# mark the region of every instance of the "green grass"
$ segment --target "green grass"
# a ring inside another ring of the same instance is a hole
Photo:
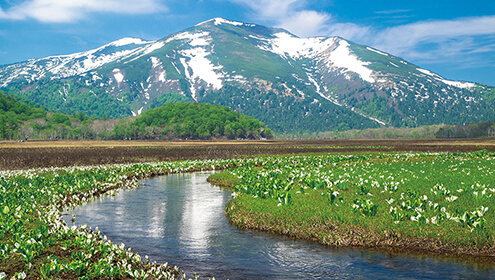
[[[149,164],[137,164],[87,167],[80,167],[0,172],[0,279],[121,279],[181,279],[185,277],[177,267],[170,267],[166,264],[156,264],[143,259],[122,244],[114,244],[96,229],[92,230],[85,227],[68,227],[62,220],[61,212],[64,207],[74,207],[104,193],[113,194],[120,188],[137,188],[137,179],[157,175],[224,168],[246,164],[258,164],[256,159],[214,161],[213,160],[168,162]]]
[[[495,188],[493,180],[495,169],[495,153],[480,151],[466,154],[408,153],[366,153],[343,155],[327,155],[272,156],[223,160],[184,161],[156,163],[64,168],[0,172],[0,279],[74,278],[85,279],[155,279],[161,275],[166,279],[181,278],[180,270],[163,264],[149,263],[122,245],[115,245],[98,231],[80,227],[68,227],[61,219],[61,208],[76,206],[104,193],[111,194],[120,188],[135,188],[139,178],[174,173],[231,168],[226,172],[214,175],[209,179],[213,183],[233,188],[235,197],[226,208],[227,215],[234,224],[241,228],[250,228],[340,246],[391,247],[419,249],[436,252],[494,257],[495,221]]]
[[[236,197],[227,207],[227,214],[231,221],[239,227],[255,229],[287,235],[292,237],[317,241],[321,243],[340,246],[397,247],[423,250],[444,253],[492,256],[495,236],[494,203],[495,186],[493,181],[495,170],[494,154],[479,152],[470,154],[381,154],[338,156],[333,155],[281,157],[260,167],[253,168],[249,166],[229,171],[230,175],[214,175],[218,182],[225,177],[234,187]]]

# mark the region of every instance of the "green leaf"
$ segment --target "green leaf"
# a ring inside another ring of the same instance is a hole
[[[8,214],[10,210],[8,206],[5,206],[3,210],[3,214],[7,215]]]

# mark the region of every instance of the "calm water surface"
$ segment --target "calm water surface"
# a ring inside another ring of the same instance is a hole
[[[93,228],[97,227],[116,244],[124,243],[142,256],[148,255],[151,260],[180,266],[191,277],[195,271],[200,277],[214,277],[218,279],[409,279],[495,279],[495,268],[489,269],[463,262],[408,255],[393,255],[381,252],[353,249],[336,249],[313,243],[249,231],[241,231],[229,224],[224,214],[225,205],[230,199],[230,192],[211,186],[205,179],[212,173],[203,172],[199,173],[170,175],[141,181],[138,190],[122,191],[114,197],[104,196],[98,200],[79,207],[70,212],[76,215],[75,224],[86,224]],[[72,224],[70,215],[65,219],[68,224]]]

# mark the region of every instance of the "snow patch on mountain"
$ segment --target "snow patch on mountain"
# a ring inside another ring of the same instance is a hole
[[[120,69],[116,68],[115,69],[114,68],[112,72],[114,76],[114,77],[118,84],[119,84],[124,80],[124,76],[121,72]]]
[[[224,77],[223,73],[218,72],[223,66],[220,65],[218,66],[213,65],[207,56],[211,54],[203,48],[199,47],[197,48],[188,49],[180,51],[182,55],[189,58],[188,60],[181,60],[187,73],[188,68],[192,69],[192,74],[190,78],[192,79],[193,83],[198,83],[201,79],[214,89],[220,89],[222,86],[222,78]]]
[[[142,39],[136,38],[126,37],[128,38],[123,38],[116,41],[112,42],[106,46],[110,45],[117,46],[117,47],[124,46],[132,44],[138,44],[136,45],[147,44],[151,42],[140,40]]]
[[[224,77],[224,82],[235,82],[243,84],[246,84],[250,81],[247,78],[241,75],[235,75],[235,73],[233,73],[228,76]]]
[[[245,23],[239,22],[231,21],[221,18],[214,18],[214,23],[215,25],[219,25],[224,23],[229,24],[236,26],[241,26]]]
[[[328,96],[327,96],[321,91],[321,87],[320,86],[314,78],[310,73],[306,73],[310,82],[316,87],[316,91],[320,96],[329,101],[335,104],[335,105],[342,106],[338,101],[333,99]]]
[[[138,50],[138,52],[141,51],[143,56],[144,55],[154,52],[152,51],[154,51],[159,49],[165,46],[165,43],[160,41],[156,42],[154,42],[150,44],[147,46],[143,47],[143,48]]]
[[[330,38],[319,37],[305,38],[299,38],[285,32],[274,33],[275,38],[269,39],[262,39],[252,36],[250,37],[263,41],[258,48],[275,53],[284,58],[289,57],[293,59],[310,58],[312,59],[325,60],[330,68],[342,68],[341,73],[345,73],[349,71],[355,72],[364,80],[371,83],[376,82],[372,77],[373,71],[365,66],[371,63],[362,61],[350,51],[348,42],[342,39],[336,37]],[[326,52],[331,51],[329,55]],[[335,47],[338,42],[338,46]]]
[[[149,53],[164,46],[163,42],[144,41],[140,39],[132,38],[125,38],[110,43],[98,48],[92,50],[66,55],[52,56],[39,59],[31,59],[25,62],[10,65],[0,69],[0,78],[2,81],[1,87],[6,87],[17,79],[23,78],[31,82],[48,76],[51,80],[80,75],[98,68],[109,63],[137,56],[136,58]],[[109,53],[103,52],[109,47],[118,49]],[[139,45],[137,46],[129,46],[131,45]]]
[[[212,39],[209,33],[205,31],[200,32],[181,32],[172,37],[167,39],[164,43],[168,43],[175,40],[184,40],[192,47],[179,50],[179,54],[185,58],[180,58],[180,61],[184,68],[186,77],[190,84],[190,88],[193,99],[197,100],[196,85],[200,85],[201,81],[203,81],[210,87],[216,90],[222,88],[224,75],[220,70],[223,66],[219,65],[215,66],[207,57],[212,54],[206,49],[210,47]],[[175,69],[180,73],[179,69],[174,65]]]
[[[433,78],[446,84],[452,86],[459,88],[468,89],[476,86],[476,84],[467,82],[457,81],[453,81],[445,79],[439,75],[432,72],[428,70],[419,68],[416,68],[416,70],[420,72],[433,77]]]
[[[181,72],[178,68],[174,62],[171,63],[179,75],[180,73],[181,75]]]
[[[180,60],[181,64],[183,65],[186,78],[190,85],[189,86],[191,93],[192,98],[196,101],[197,101],[196,89],[195,88],[193,83],[192,82],[191,76],[188,69],[189,67],[186,61],[186,58],[181,57]]]
[[[150,59],[152,63],[152,68],[156,68],[162,65],[161,61],[156,57],[150,57]]]
[[[438,77],[436,78],[440,77],[440,76],[428,70],[419,68],[416,68],[416,70],[420,72],[433,77]]]
[[[366,49],[370,51],[372,51],[379,54],[386,56],[390,56],[388,54],[372,48],[368,47]]]
[[[123,57],[122,59],[127,59],[133,57],[132,59],[125,62],[123,63],[125,64],[129,63],[140,58],[157,50],[165,46],[165,42],[160,41],[156,41],[149,44],[148,45],[138,49],[131,53]]]
[[[335,42],[334,38],[324,38],[320,37],[302,38],[297,37],[285,32],[281,32],[274,34],[275,38],[271,39],[264,39],[252,36],[251,37],[265,42],[257,47],[258,48],[275,53],[285,58],[288,56],[294,59],[298,59],[306,57],[308,58],[312,58],[332,46]]]
[[[161,62],[159,58],[152,56],[150,59],[152,63],[152,67],[157,74],[158,76],[157,80],[160,82],[164,83],[167,81],[166,77],[166,73],[163,67],[163,63]],[[150,97],[146,98],[149,99],[149,98]]]
[[[446,84],[452,86],[454,86],[459,88],[468,89],[476,86],[476,84],[467,82],[454,81],[443,79],[441,81]]]
[[[340,40],[339,45],[330,55],[328,61],[330,68],[332,65],[341,68],[348,70],[343,70],[343,73],[350,71],[357,73],[362,79],[373,84],[375,81],[371,76],[373,71],[365,66],[370,64],[370,62],[364,62],[358,59],[358,57],[352,54],[349,48],[349,43],[344,40]]]
[[[245,24],[241,22],[232,21],[222,18],[218,17],[208,20],[204,21],[195,25],[197,27],[209,22],[213,22],[214,24],[215,25],[228,24],[236,26],[241,26]]]
[[[194,46],[207,46],[211,40],[210,36],[209,38],[209,33],[205,31],[205,32],[192,33],[188,32],[183,32],[176,35],[166,40],[166,43],[168,43],[175,40],[187,40],[189,45]]]

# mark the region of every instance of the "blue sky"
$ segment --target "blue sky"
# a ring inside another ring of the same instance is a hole
[[[399,1],[385,0],[364,1],[360,0],[332,0],[328,1],[306,0],[116,0],[0,0],[0,65],[17,62],[29,59],[88,50],[124,37],[136,37],[148,40],[156,40],[210,18],[219,17],[240,21],[284,28],[301,37],[316,36],[339,36],[361,44],[369,45],[405,59],[450,79],[472,81],[495,86],[495,0],[458,1],[430,0]]]

